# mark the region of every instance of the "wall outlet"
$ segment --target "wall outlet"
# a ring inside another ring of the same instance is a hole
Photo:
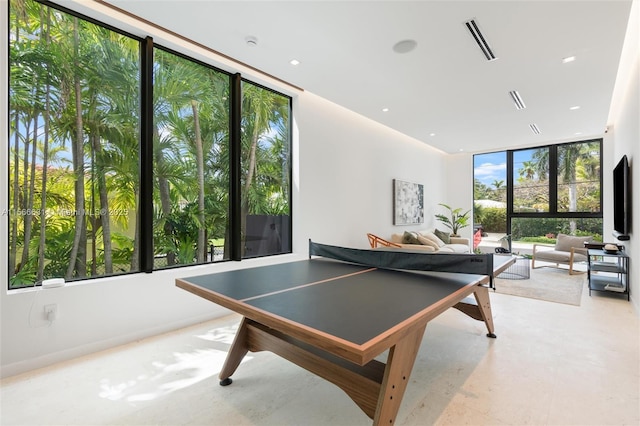
[[[44,306],[44,313],[45,317],[49,322],[54,321],[57,317],[57,304],[50,304]]]

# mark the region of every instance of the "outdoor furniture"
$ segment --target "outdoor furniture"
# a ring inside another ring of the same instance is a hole
[[[558,234],[555,245],[537,243],[533,245],[533,253],[531,266],[533,269],[550,265],[546,265],[536,266],[536,261],[541,261],[553,263],[557,268],[561,264],[569,265],[569,275],[585,272],[574,270],[574,262],[587,262],[587,250],[584,243],[589,243],[593,240],[593,236],[573,236],[562,234]]]

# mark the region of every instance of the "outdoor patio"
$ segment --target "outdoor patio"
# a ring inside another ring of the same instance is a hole
[[[487,233],[487,236],[483,236],[481,241],[478,247],[482,253],[494,253],[496,247],[502,247],[501,243],[500,238],[506,234],[496,233]],[[533,250],[533,243],[527,242],[522,242],[512,241],[512,251],[514,254],[527,255],[531,255]]]

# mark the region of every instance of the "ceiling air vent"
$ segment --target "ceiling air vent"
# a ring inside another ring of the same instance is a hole
[[[541,133],[539,129],[535,123],[533,123],[529,125],[529,126],[532,132],[537,135]]]
[[[514,90],[515,91],[510,91],[509,94],[511,97],[515,105],[518,110],[524,109],[527,107],[526,106],[523,101],[518,92]]]
[[[490,61],[497,59],[490,46],[481,32],[475,20],[471,19],[471,20],[465,22],[465,25],[473,37],[480,48],[485,57]]]

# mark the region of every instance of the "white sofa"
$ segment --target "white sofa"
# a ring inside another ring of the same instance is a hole
[[[390,242],[400,245],[402,248],[411,249],[418,249],[436,253],[470,253],[469,239],[461,237],[453,237],[449,236],[449,243],[446,242],[431,230],[421,230],[419,231],[405,232],[401,234],[392,234]],[[411,234],[416,239],[407,238],[407,234]]]

